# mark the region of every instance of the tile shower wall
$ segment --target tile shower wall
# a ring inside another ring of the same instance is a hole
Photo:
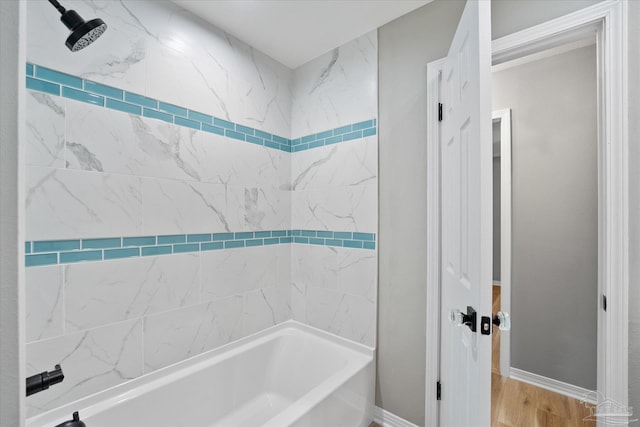
[[[377,229],[377,137],[375,129],[377,113],[377,32],[373,31],[296,69],[293,74],[292,97],[292,182],[292,228],[369,233],[375,236]],[[306,246],[293,244],[292,249],[292,283],[291,304],[293,318],[311,325],[374,347],[376,334],[377,262],[376,251],[341,247]],[[324,137],[324,132],[329,129],[340,132],[343,136],[343,142],[298,152],[294,148],[305,142]],[[373,129],[366,131],[369,121]]]
[[[28,251],[26,278],[27,312],[27,373],[41,372],[60,362],[65,370],[66,381],[26,400],[30,416],[211,349],[290,318],[290,244],[251,246],[250,241],[265,243],[265,229],[272,240],[272,231],[291,229],[290,155],[286,148],[291,129],[291,70],[166,1],[67,1],[64,5],[86,17],[100,16],[110,27],[103,37],[85,51],[70,53],[63,44],[66,32],[55,9],[44,2],[29,1],[27,6],[28,42],[26,238]],[[264,145],[265,135],[272,144],[274,134],[286,142],[283,150]],[[260,132],[260,146],[246,137]]]
[[[30,416],[179,361],[293,317],[298,320],[369,345],[375,344],[377,192],[377,66],[375,33],[368,34],[292,72],[280,64],[166,1],[70,1],[64,5],[86,16],[99,16],[109,23],[109,31],[91,48],[71,55],[62,44],[50,41],[50,34],[65,35],[54,9],[28,2],[26,263],[27,337],[27,367],[29,375],[52,367],[55,362],[67,366],[65,382],[26,400]]]
[[[59,14],[50,6],[37,1],[28,1],[27,59],[31,62],[121,89],[153,97],[175,105],[182,106],[261,129],[267,128],[270,132],[287,137],[291,130],[290,70],[267,56],[210,25],[168,1],[148,1],[68,0],[64,7],[77,10],[82,17],[97,16],[109,24],[109,31],[90,49],[71,54],[60,40],[64,40],[68,32],[59,21]]]

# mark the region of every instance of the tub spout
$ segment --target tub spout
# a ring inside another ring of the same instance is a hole
[[[55,365],[55,370],[48,372],[46,371],[39,374],[34,375],[26,379],[26,395],[29,396],[35,393],[48,389],[52,385],[62,382],[64,378],[64,375],[60,366],[61,365]]]

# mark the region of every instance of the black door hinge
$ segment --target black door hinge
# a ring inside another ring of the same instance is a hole
[[[605,312],[607,311],[607,299],[606,295],[603,294],[602,297],[602,307]]]
[[[440,123],[443,119],[443,105],[444,104],[440,103],[438,105],[438,120]]]
[[[441,399],[441,384],[439,380],[436,385],[436,397],[439,402]]]

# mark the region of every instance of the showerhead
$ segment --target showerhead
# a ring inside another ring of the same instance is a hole
[[[96,18],[86,22],[73,10],[68,10],[61,17],[62,21],[72,32],[67,39],[65,44],[71,51],[76,52],[88,46],[100,37],[108,27],[101,19]]]
[[[73,53],[86,47],[91,44],[103,34],[108,27],[101,19],[97,18],[86,22],[78,13],[73,10],[67,10],[63,7],[55,0],[48,0],[61,14],[61,20],[72,32],[67,39],[65,44]]]

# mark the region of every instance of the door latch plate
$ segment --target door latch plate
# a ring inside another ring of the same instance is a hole
[[[491,330],[492,320],[490,317],[486,316],[482,316],[481,319],[481,334],[484,335],[489,335],[491,334]]]

